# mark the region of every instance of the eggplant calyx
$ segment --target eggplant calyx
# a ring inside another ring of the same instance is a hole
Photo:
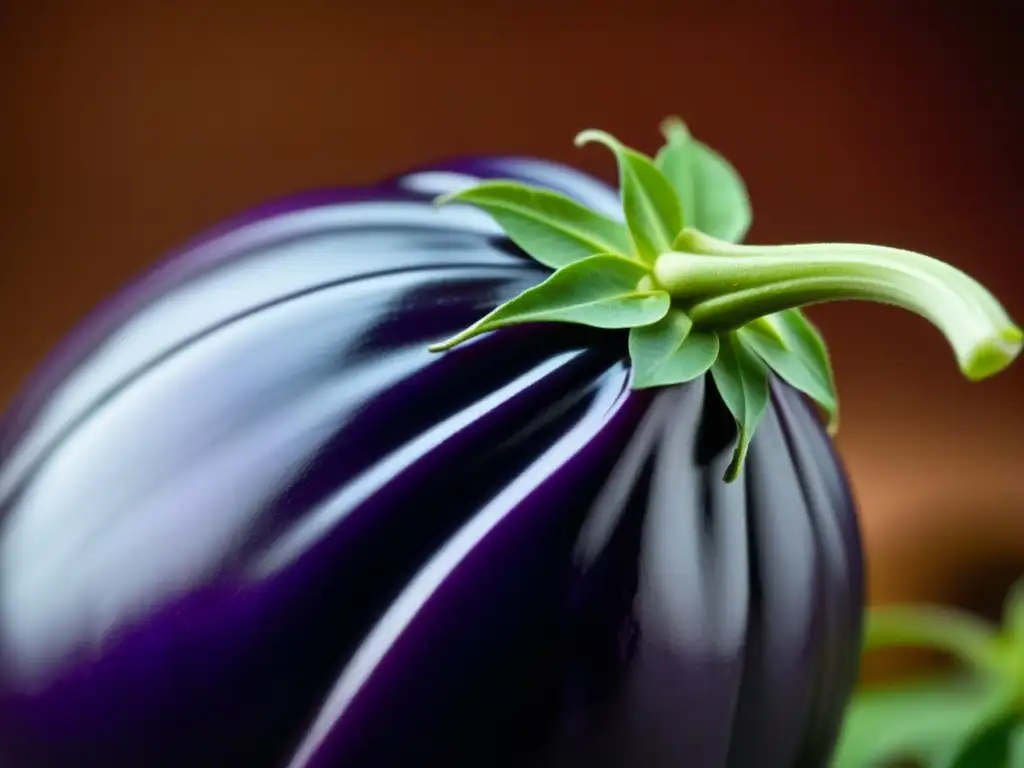
[[[486,211],[525,254],[553,271],[547,279],[509,300],[461,332],[428,348],[435,353],[453,349],[477,336],[511,325],[559,322],[627,332],[633,389],[679,385],[709,373],[736,422],[737,440],[725,480],[737,478],[747,447],[767,406],[771,373],[810,397],[826,413],[830,435],[838,430],[838,400],[831,361],[822,335],[804,314],[802,307],[836,300],[868,300],[901,307],[930,320],[948,339],[964,377],[976,382],[1004,370],[1021,352],[1024,335],[989,291],[953,266],[913,251],[870,245],[838,243],[765,246],[739,245],[753,220],[746,187],[736,169],[716,151],[696,140],[680,119],[671,117],[660,126],[665,142],[653,159],[627,146],[606,132],[586,129],[576,137],[576,146],[600,144],[613,153],[618,169],[621,218],[587,208],[564,194],[514,181],[492,180],[438,198],[437,205],[466,204]]]

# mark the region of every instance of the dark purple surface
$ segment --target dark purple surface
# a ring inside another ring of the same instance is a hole
[[[796,393],[778,385],[739,483],[720,483],[735,431],[723,405],[701,382],[652,394],[631,392],[622,335],[553,326],[501,330],[441,356],[425,348],[543,277],[480,211],[430,205],[459,178],[512,177],[556,188],[613,215],[619,207],[613,190],[574,171],[536,160],[459,159],[367,189],[317,192],[260,207],[184,246],[95,311],[42,365],[0,422],[0,765],[15,768],[213,766],[268,768],[437,765],[787,768],[825,765],[856,670],[863,590],[859,536],[843,473],[815,417]]]

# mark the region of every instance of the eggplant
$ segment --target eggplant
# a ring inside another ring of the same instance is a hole
[[[857,525],[843,473],[812,411],[786,384],[774,383],[772,413],[754,442],[744,483],[727,487],[717,479],[736,430],[719,400],[699,382],[658,393],[631,390],[620,337],[595,339],[589,329],[511,328],[440,357],[425,346],[544,277],[483,214],[462,208],[434,210],[433,197],[475,179],[510,177],[547,185],[590,205],[615,210],[615,191],[571,169],[533,159],[463,159],[409,173],[376,187],[314,193],[263,206],[187,245],[90,315],[29,380],[0,425],[0,755],[4,766],[221,766],[598,765],[819,765],[829,752],[856,669],[863,578]],[[593,757],[596,732],[611,740]]]
[[[263,205],[191,241],[100,306],[35,370],[0,422],[0,764],[12,768],[236,766],[278,768],[425,766],[784,768],[827,765],[857,673],[865,588],[856,510],[844,471],[813,405],[781,377],[770,378],[770,401],[735,483],[721,479],[741,436],[710,376],[663,388],[636,388],[625,334],[569,324],[525,324],[501,329],[438,356],[427,347],[543,281],[547,275],[486,213],[464,206],[435,207],[435,198],[487,180],[510,179],[555,191],[610,217],[621,217],[616,190],[570,167],[531,158],[474,157],[419,168],[373,186],[312,192]]]

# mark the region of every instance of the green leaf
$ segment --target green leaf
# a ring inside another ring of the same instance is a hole
[[[768,319],[769,316],[761,316],[750,321],[742,327],[755,331],[772,339],[779,345],[787,349],[789,348],[785,338],[774,323]]]
[[[495,181],[482,184],[438,198],[437,203],[461,202],[483,209],[504,229],[510,239],[541,264],[556,269],[590,256],[605,253],[627,256],[633,251],[626,225],[607,218],[559,193],[513,182]]]
[[[575,323],[605,329],[622,329],[654,323],[663,318],[670,308],[670,298],[664,290],[639,290],[638,285],[649,273],[640,262],[620,256],[605,254],[589,257],[558,269],[544,282],[529,289],[496,309],[469,328],[448,340],[431,346],[431,352],[448,349],[480,334],[506,326],[538,322]]]
[[[766,364],[746,347],[734,332],[720,334],[720,346],[718,356],[710,371],[723,400],[736,420],[738,432],[738,439],[734,454],[724,479],[728,482],[735,480],[738,476],[750,442],[768,403],[768,370]]]
[[[652,263],[658,255],[671,249],[672,242],[682,229],[682,223],[679,201],[671,185],[650,159],[638,152],[625,146],[615,138],[603,131],[589,130],[580,133],[575,140],[577,147],[593,142],[603,144],[616,155],[624,214],[637,255],[646,262]]]
[[[807,394],[825,410],[829,418],[828,431],[834,435],[838,429],[838,404],[833,371],[826,347],[820,333],[799,309],[790,309],[761,318],[759,323],[749,324],[740,330],[743,340],[784,380],[795,388]],[[765,326],[771,327],[771,332],[766,332]]]
[[[994,701],[1001,700],[1002,692],[992,686],[977,681],[952,678],[938,680],[907,682],[879,689],[858,691],[846,712],[842,731],[831,768],[865,768],[869,766],[881,767],[895,764],[900,760],[910,760],[932,766],[948,759],[960,743],[971,734],[978,720],[989,712]]]
[[[634,372],[633,388],[639,389],[676,384],[692,380],[706,373],[717,359],[719,348],[719,341],[716,333],[692,332],[692,322],[686,314],[678,310],[671,310],[666,316],[656,323],[631,329],[629,339],[629,350]]]
[[[696,177],[694,171],[696,150],[694,141],[684,123],[676,118],[663,121],[661,129],[667,143],[658,152],[655,158],[655,164],[672,185],[679,201],[683,226],[700,228],[696,222],[700,218],[696,201]]]
[[[682,208],[682,218],[686,226],[693,227],[720,239],[739,243],[748,232],[752,219],[752,211],[747,189],[736,169],[720,154],[706,145],[692,138],[684,123],[677,118],[669,118],[663,122],[661,127],[666,143],[657,154],[655,162],[669,180],[676,191]]]

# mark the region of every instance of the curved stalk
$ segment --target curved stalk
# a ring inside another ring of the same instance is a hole
[[[984,287],[952,266],[919,253],[892,248],[855,244],[814,244],[783,246],[748,246],[732,244],[688,228],[676,241],[676,250],[660,255],[654,266],[655,282],[686,310],[697,328],[720,330],[736,328],[760,317],[786,309],[839,300],[866,300],[900,307],[926,318],[942,332],[954,350],[961,371],[969,380],[980,380],[1001,371],[1020,353],[1024,336],[993,296]]]

